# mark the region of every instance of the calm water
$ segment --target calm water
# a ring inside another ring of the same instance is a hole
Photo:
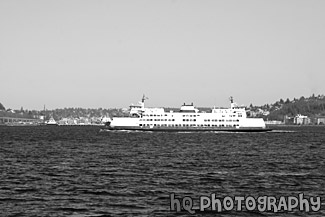
[[[0,127],[0,216],[68,216],[73,217],[102,216],[189,216],[185,210],[179,213],[170,210],[170,194],[174,192],[177,198],[191,196],[197,204],[200,196],[214,193],[221,198],[227,196],[247,196],[272,195],[277,197],[284,196],[295,196],[303,192],[307,198],[320,196],[322,205],[320,212],[288,211],[278,213],[251,211],[239,211],[196,213],[202,216],[270,216],[325,216],[325,127],[303,127],[281,128],[273,132],[263,133],[152,133],[130,132],[100,132],[99,127],[44,127]]]

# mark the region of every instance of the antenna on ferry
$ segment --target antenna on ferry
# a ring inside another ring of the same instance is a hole
[[[233,97],[231,95],[229,99],[231,103],[231,106],[230,106],[232,110],[235,106],[235,103],[233,101]]]
[[[142,103],[146,102],[144,101],[150,98],[146,97],[143,93],[142,102]]]

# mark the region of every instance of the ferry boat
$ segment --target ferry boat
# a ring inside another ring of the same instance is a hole
[[[246,115],[246,111],[245,107],[240,107],[234,102],[232,97],[230,97],[230,108],[212,108],[210,112],[203,112],[194,107],[193,103],[189,105],[183,104],[178,111],[172,111],[166,112],[164,108],[145,108],[145,101],[147,97],[143,96],[142,100],[136,105],[130,105],[130,117],[114,117],[104,125],[110,130],[127,130],[150,131],[219,131],[242,132],[260,132],[271,131],[271,129],[267,128],[263,119],[261,118],[248,118]]]

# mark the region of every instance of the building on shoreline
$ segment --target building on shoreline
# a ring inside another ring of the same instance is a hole
[[[303,116],[305,115],[298,114],[294,119],[294,124],[301,125],[307,125],[311,124],[311,119],[307,116]]]
[[[321,117],[316,117],[316,124],[319,125],[325,125],[325,117],[323,116]]]
[[[265,121],[265,124],[268,125],[283,125],[284,123],[284,122],[276,120],[269,120]]]

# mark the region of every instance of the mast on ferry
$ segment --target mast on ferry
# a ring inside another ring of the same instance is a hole
[[[150,99],[143,94],[142,100],[141,100],[140,104],[142,109],[144,109],[144,104],[145,100]]]
[[[150,98],[146,97],[143,93],[142,102],[142,103],[146,102],[144,101]]]
[[[235,102],[234,104],[233,97],[231,95],[229,99],[231,103],[231,108],[232,110],[235,106]]]

